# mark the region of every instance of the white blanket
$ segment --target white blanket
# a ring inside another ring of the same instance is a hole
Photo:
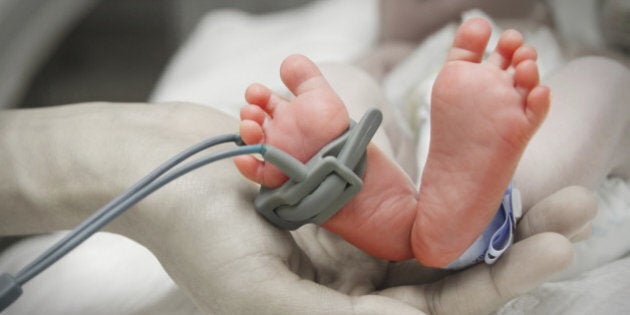
[[[377,18],[377,0],[355,0],[329,1],[316,1],[304,7],[265,15],[254,15],[239,11],[225,9],[209,13],[202,21],[167,69],[152,96],[152,101],[185,101],[211,105],[237,118],[243,103],[243,94],[248,85],[255,82],[264,83],[274,90],[285,91],[279,77],[279,67],[283,59],[293,53],[300,53],[308,56],[316,62],[349,62],[371,46],[376,39],[378,26],[375,22]]]

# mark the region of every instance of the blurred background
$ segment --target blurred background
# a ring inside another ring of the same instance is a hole
[[[205,13],[212,10],[229,7],[253,13],[264,13],[302,5],[310,0],[77,0],[0,0],[0,103],[0,107],[35,107],[89,101],[146,101],[165,66],[178,47]]]
[[[0,107],[35,107],[89,101],[146,101],[168,62],[206,12],[228,7],[259,14],[296,7],[316,0],[56,0],[0,0]],[[554,22],[561,26],[558,32],[583,46],[597,46],[604,42],[611,43],[622,51],[630,46],[630,0],[553,0],[547,1],[554,10]]]

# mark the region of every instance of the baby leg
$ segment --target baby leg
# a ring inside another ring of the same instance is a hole
[[[482,58],[492,29],[485,20],[473,19],[465,22],[458,30],[447,61],[437,78],[433,88],[431,108],[431,138],[427,162],[422,176],[417,215],[411,236],[414,256],[426,265],[439,267],[444,266],[459,256],[481,233],[495,214],[527,143],[542,122],[549,106],[549,89],[539,86],[535,49],[523,45],[522,36],[516,31],[507,31],[502,35],[493,54],[482,63]]]
[[[547,119],[526,150],[515,174],[515,182],[521,191],[525,210],[552,193],[563,187],[574,185],[579,185],[594,189],[608,175],[630,178],[630,107],[630,90],[627,85],[630,80],[630,71],[621,64],[599,57],[587,57],[574,60],[544,81],[552,88],[552,105]]]

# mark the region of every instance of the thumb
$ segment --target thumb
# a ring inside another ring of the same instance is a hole
[[[545,282],[554,274],[566,268],[573,259],[573,250],[571,242],[562,235],[554,233],[540,233],[515,244],[493,265],[480,264],[466,270],[454,274],[439,281],[425,285],[400,287],[383,290],[382,294],[403,301],[425,311],[430,314],[484,314],[492,312],[512,299],[529,291]],[[413,291],[418,294],[408,294]]]

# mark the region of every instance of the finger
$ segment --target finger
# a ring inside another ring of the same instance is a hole
[[[563,236],[553,233],[543,233],[531,237],[516,244],[494,265],[479,264],[467,270],[452,275],[440,281],[428,285],[408,286],[394,288],[383,290],[380,294],[406,302],[413,306],[423,310],[430,314],[485,314],[494,311],[512,299],[538,286],[547,280],[554,274],[566,268],[573,258],[573,249],[571,243]]]
[[[585,227],[589,225],[594,218],[597,212],[597,202],[594,194],[587,189],[579,186],[572,186],[563,189],[546,198],[532,207],[523,217],[520,221],[516,230],[516,239],[523,239],[542,232],[553,232],[561,234],[570,239],[580,239],[579,234],[583,235]]]
[[[434,307],[440,310],[439,314],[453,314],[461,310],[463,315],[466,310],[470,314],[485,314],[497,309],[509,301],[537,287],[551,278],[551,276],[565,269],[572,262],[574,255],[572,244],[563,236],[553,233],[543,233],[531,237],[515,244],[510,251],[494,265],[477,265],[478,271],[473,270],[459,274],[461,278],[452,280],[442,290],[451,296],[440,299],[443,303]],[[459,285],[460,291],[455,293],[451,290],[454,285]],[[453,308],[458,300],[460,308]]]

